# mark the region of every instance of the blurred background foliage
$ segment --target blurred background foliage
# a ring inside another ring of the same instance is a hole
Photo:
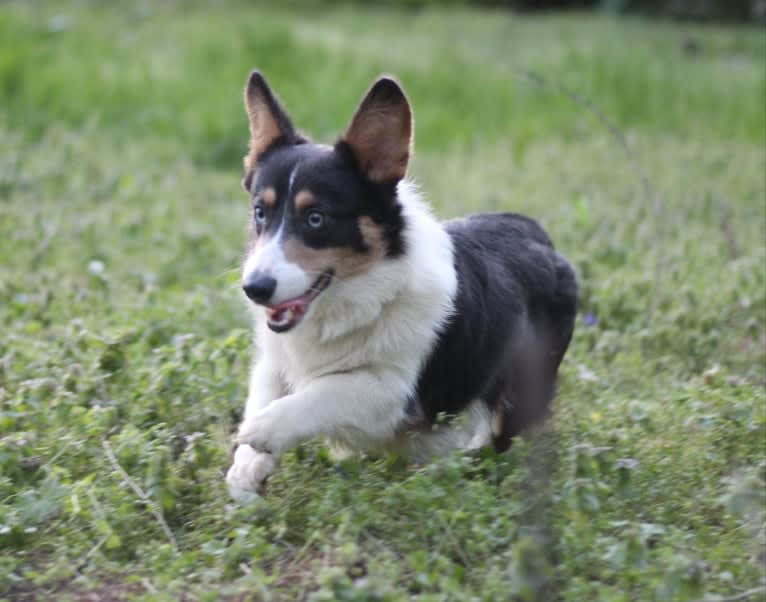
[[[421,8],[450,5],[505,8],[518,11],[595,10],[616,14],[635,15],[701,20],[764,21],[766,17],[766,1],[762,0],[383,0],[375,3],[379,6],[414,8]],[[296,6],[331,4],[353,4],[355,0],[289,0]],[[364,0],[357,0],[359,4],[369,4]]]

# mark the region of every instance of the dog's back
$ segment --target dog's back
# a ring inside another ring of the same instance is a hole
[[[416,419],[426,425],[433,424],[439,413],[458,413],[474,400],[484,401],[493,417],[493,442],[497,450],[506,450],[512,437],[545,414],[555,391],[556,374],[573,332],[578,296],[575,274],[565,259],[555,251],[549,237],[534,220],[512,213],[476,215],[443,224],[453,242],[458,286],[453,315],[443,331],[419,378],[416,395],[410,406]]]

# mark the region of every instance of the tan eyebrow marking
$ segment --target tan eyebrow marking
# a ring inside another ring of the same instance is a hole
[[[315,204],[316,200],[312,193],[305,189],[298,192],[294,198],[295,205],[298,210],[302,210]]]
[[[264,189],[261,196],[265,205],[269,206],[273,206],[276,201],[276,192],[273,187],[269,187]]]

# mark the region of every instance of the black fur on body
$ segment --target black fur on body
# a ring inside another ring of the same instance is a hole
[[[507,450],[514,436],[546,415],[554,395],[558,368],[572,337],[578,304],[578,287],[574,272],[566,260],[556,252],[547,234],[533,219],[513,213],[479,214],[446,222],[444,226],[452,239],[458,283],[454,314],[439,336],[437,345],[424,365],[419,377],[415,394],[408,406],[414,425],[430,428],[441,414],[455,415],[474,400],[481,399],[496,417],[498,427],[492,440],[497,451]]]

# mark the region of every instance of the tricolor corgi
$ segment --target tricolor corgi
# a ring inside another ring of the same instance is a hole
[[[413,138],[412,109],[401,87],[389,76],[378,79],[363,98],[343,136],[332,146],[313,143],[298,132],[262,75],[252,72],[244,91],[251,138],[242,182],[252,201],[252,235],[242,274],[242,286],[254,313],[256,348],[244,417],[235,439],[238,446],[226,479],[233,497],[240,500],[259,494],[285,451],[311,438],[322,437],[346,449],[367,452],[391,451],[418,463],[452,450],[489,446],[506,451],[513,437],[548,413],[559,365],[572,337],[578,301],[578,287],[574,271],[535,220],[512,213],[480,214],[441,223],[436,220],[414,186],[405,179]]]

